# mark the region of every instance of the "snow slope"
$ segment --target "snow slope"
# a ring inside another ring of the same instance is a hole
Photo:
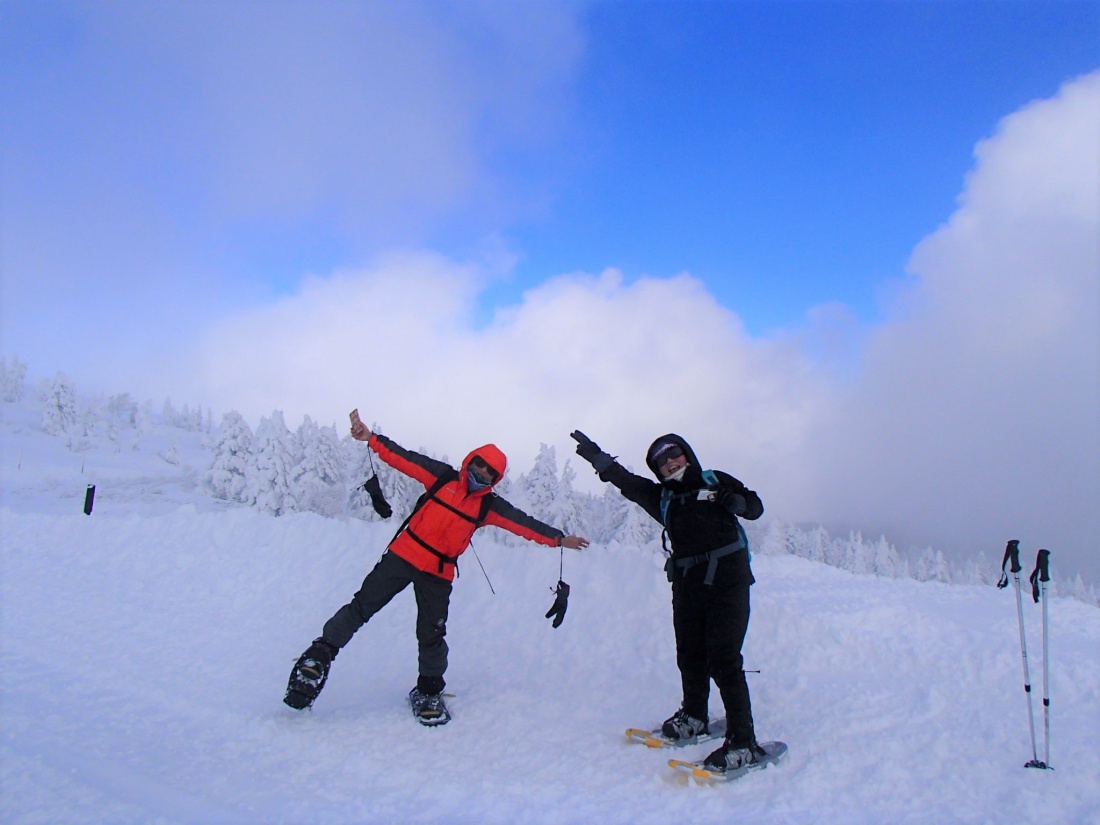
[[[78,455],[3,404],[1,655],[0,818],[6,823],[667,822],[874,823],[1100,823],[1100,609],[1068,598],[1050,599],[1051,772],[1022,768],[1031,755],[1013,590],[861,577],[793,556],[756,556],[753,614],[746,650],[758,735],[790,743],[789,761],[726,786],[704,787],[667,769],[667,754],[624,742],[625,727],[659,723],[678,703],[668,592],[656,547],[595,546],[564,558],[572,595],[565,623],[555,631],[544,617],[558,573],[558,553],[538,546],[505,547],[481,537],[474,544],[497,592],[494,596],[469,554],[455,588],[449,630],[453,723],[437,730],[416,725],[403,702],[416,677],[413,598],[405,592],[361,631],[335,662],[328,686],[311,712],[295,713],[280,703],[291,664],[376,561],[396,525],[295,514],[274,518],[196,494],[201,435],[149,432],[139,449],[99,449]],[[1043,756],[1040,606],[1025,602],[1040,751]],[[98,495],[92,516],[80,513],[85,484],[94,472]],[[178,466],[160,459],[168,438],[182,438]]]

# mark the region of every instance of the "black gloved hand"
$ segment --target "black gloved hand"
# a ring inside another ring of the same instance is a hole
[[[735,516],[744,514],[747,503],[744,497],[738,493],[734,492],[731,488],[724,486],[718,488],[715,500],[720,506]]]
[[[612,456],[601,450],[598,445],[578,430],[570,434],[578,443],[576,453],[590,463],[598,473],[602,473],[614,464],[615,460]]]
[[[591,462],[593,458],[601,452],[600,447],[580,431],[576,430],[569,435],[578,442],[576,449],[576,453],[587,461]]]
[[[392,508],[386,500],[383,495],[377,475],[373,475],[361,486],[371,498],[372,505],[376,512],[384,519],[389,518],[392,514]]]
[[[553,617],[552,627],[557,628],[562,624],[568,605],[568,598],[571,587],[560,579],[555,590],[556,598],[551,608],[546,614],[545,618],[549,618]]]

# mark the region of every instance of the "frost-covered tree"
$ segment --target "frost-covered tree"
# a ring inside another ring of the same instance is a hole
[[[866,545],[860,532],[849,532],[849,536],[842,546],[842,553],[839,566],[843,569],[859,574],[871,573],[873,563]]]
[[[162,459],[173,466],[178,466],[180,462],[179,445],[178,440],[173,438],[164,452],[160,454]]]
[[[616,517],[611,531],[610,538],[624,545],[642,547],[656,539],[662,534],[662,526],[639,506],[622,496],[619,490],[612,485],[607,489],[603,498],[607,506],[613,507]]]
[[[14,356],[9,367],[6,358],[0,360],[0,397],[7,402],[20,402],[25,394],[25,383],[27,366]]]
[[[150,433],[154,430],[155,426],[152,400],[147,399],[140,407],[135,420],[135,425],[140,432],[146,434]]]
[[[300,509],[313,511],[327,516],[335,516],[342,510],[345,487],[344,467],[340,449],[339,438],[334,427],[319,427],[307,414],[295,435],[300,458],[294,471],[293,484],[294,493]]]
[[[537,518],[546,521],[553,508],[555,498],[559,495],[560,485],[557,473],[556,454],[555,447],[542,443],[533,467],[522,479],[523,496],[530,508],[529,512]]]
[[[177,426],[179,414],[172,402],[170,398],[166,398],[162,407],[161,416],[161,421],[164,426]]]
[[[106,405],[105,416],[109,421],[120,427],[136,428],[139,409],[137,404],[127,392],[109,397]]]
[[[297,511],[299,506],[294,493],[293,480],[294,470],[298,462],[292,435],[286,425],[281,411],[274,411],[269,418],[262,418],[253,438],[249,464],[246,474],[245,501],[263,512],[279,515]]]
[[[75,436],[84,435],[81,429],[82,417],[76,399],[74,389],[64,372],[57,372],[46,393],[42,425],[43,430],[48,434],[58,436],[64,435]]]
[[[913,573],[914,578],[920,581],[933,581],[949,583],[951,579],[949,568],[941,552],[927,546],[917,557]]]
[[[889,578],[904,578],[905,568],[895,547],[888,542],[884,536],[880,536],[873,546],[872,556],[874,573],[879,576]]]
[[[214,497],[230,501],[245,501],[245,492],[252,438],[252,431],[241,415],[235,411],[230,411],[224,415],[212,449],[213,455],[211,466],[204,474],[202,480],[203,488]]]
[[[583,534],[583,506],[573,487],[573,481],[577,475],[567,459],[558,482],[557,493],[546,510],[544,521],[560,529],[567,535],[578,535]]]

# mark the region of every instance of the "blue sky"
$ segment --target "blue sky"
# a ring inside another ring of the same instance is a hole
[[[6,1],[0,8],[3,179],[1,353],[28,363],[32,377],[65,370],[82,389],[241,411],[254,422],[274,410],[341,424],[352,405],[410,446],[463,455],[470,442],[497,439],[524,469],[544,440],[567,454],[575,426],[618,439],[613,453],[640,452],[655,433],[676,431],[760,490],[774,515],[884,531],[893,541],[973,546],[1017,527],[1070,542],[1100,531],[1091,503],[1100,492],[1097,339],[1100,316],[1097,168],[1100,4],[1050,2],[156,3]],[[1044,496],[1020,525],[1007,480],[1023,471]],[[918,504],[940,489],[935,520]]]
[[[1094,66],[1098,60],[1098,4],[1024,3],[680,3],[598,3],[586,17],[589,45],[578,79],[575,128],[565,139],[569,167],[550,215],[515,228],[526,257],[517,269],[536,278],[605,263],[628,273],[667,276],[686,270],[701,278],[757,332],[800,322],[804,311],[815,304],[842,300],[865,318],[876,317],[876,293],[883,281],[901,276],[915,241],[946,219],[972,162],[973,145],[1000,117]]]

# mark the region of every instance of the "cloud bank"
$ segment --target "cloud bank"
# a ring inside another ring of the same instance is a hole
[[[973,553],[982,548],[992,555],[1011,537],[1032,551],[1045,546],[1080,570],[1087,562],[1094,578],[1100,565],[1088,558],[1100,529],[1096,503],[1100,487],[1100,71],[1065,85],[1055,98],[1037,101],[1004,119],[994,135],[976,146],[976,162],[950,220],[918,245],[909,264],[913,281],[898,297],[889,320],[869,334],[859,377],[843,388],[833,409],[817,423],[809,465],[816,477],[817,497],[806,509],[812,516],[877,527],[894,537]]]
[[[885,321],[873,329],[853,330],[842,308],[825,307],[812,313],[806,330],[761,341],[748,336],[735,312],[716,303],[703,282],[686,274],[670,279],[627,279],[615,271],[561,275],[526,293],[519,304],[500,310],[488,325],[475,323],[476,298],[491,277],[483,266],[419,252],[386,255],[361,269],[307,281],[298,293],[265,308],[227,319],[209,331],[195,360],[194,391],[255,418],[277,405],[293,417],[305,413],[342,425],[352,406],[406,444],[456,456],[483,440],[496,440],[523,470],[543,441],[558,446],[560,460],[572,454],[568,432],[578,427],[636,468],[651,437],[671,429],[691,440],[706,463],[729,470],[763,493],[770,515],[884,532],[894,542],[996,556],[1008,538],[1020,538],[1025,548],[1049,547],[1072,570],[1098,570],[1085,556],[1100,526],[1093,504],[1098,487],[1100,205],[1095,181],[1100,180],[1100,71],[1068,84],[1054,98],[1033,103],[1008,117],[975,150],[976,161],[951,219],[915,247],[910,280],[896,293]],[[848,332],[858,341],[857,360],[837,365],[805,345]]]

